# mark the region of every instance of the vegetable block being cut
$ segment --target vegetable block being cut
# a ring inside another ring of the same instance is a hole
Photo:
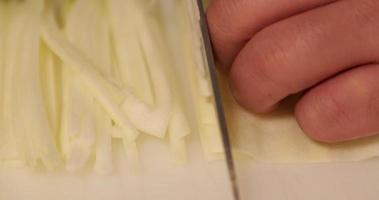
[[[140,157],[139,148],[147,138],[154,138],[166,144],[173,164],[185,164],[189,158],[187,151],[190,136],[199,138],[203,147],[205,158],[211,160],[220,158],[223,152],[217,119],[207,69],[205,63],[200,29],[195,14],[195,1],[179,0],[158,1],[146,0],[66,0],[61,1],[25,0],[23,1],[0,1],[0,165],[15,166],[53,170],[60,169],[75,171],[90,169],[103,174],[112,172],[114,165],[114,149],[116,144],[123,146],[125,158],[138,169]]]

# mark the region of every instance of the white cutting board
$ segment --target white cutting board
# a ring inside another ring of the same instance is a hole
[[[125,156],[122,148],[118,148],[115,153],[118,157],[115,172],[109,175],[101,175],[85,172],[78,173],[58,172],[39,172],[23,169],[0,169],[0,200],[115,200],[208,200],[212,199],[223,200],[231,200],[231,196],[230,187],[227,181],[226,167],[224,161],[220,161],[208,162],[203,159],[202,152],[199,144],[193,142],[189,148],[190,153],[189,158],[190,162],[184,166],[174,166],[169,159],[168,145],[159,140],[151,139],[146,141],[140,146],[141,167],[138,173],[132,172],[130,168],[131,166]]]
[[[243,199],[250,200],[379,200],[379,159],[372,159],[374,160],[347,163],[321,164],[283,165],[261,164],[256,164],[245,162],[239,162],[239,172]]]
[[[170,164],[167,145],[151,139],[142,146],[141,153],[143,168],[139,174],[131,174],[127,161],[124,159],[122,149],[118,149],[119,160],[116,165],[115,173],[108,175],[98,175],[91,173],[48,173],[38,172],[22,169],[0,169],[0,200],[105,200],[109,199],[118,200],[232,200],[227,179],[225,166],[222,161],[212,162],[204,161],[198,144],[191,146],[190,164],[180,167]],[[297,165],[289,165],[257,164],[246,160],[237,162],[242,200],[359,200],[379,200],[379,159],[352,163]]]

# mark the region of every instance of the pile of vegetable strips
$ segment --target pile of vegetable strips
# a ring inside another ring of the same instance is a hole
[[[199,136],[206,159],[217,159],[223,153],[202,47],[202,42],[195,1],[191,0],[21,0],[0,0],[0,166],[39,168],[50,170],[63,169],[73,171],[90,168],[99,173],[110,173],[113,168],[113,153],[116,141],[121,141],[126,157],[137,163],[139,158],[138,152],[139,146],[147,137],[156,137],[167,143],[170,149],[172,161],[178,164],[187,162],[189,136],[194,135]]]

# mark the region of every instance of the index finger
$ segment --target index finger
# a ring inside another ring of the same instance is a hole
[[[210,32],[216,55],[221,65],[227,68],[231,65],[235,57],[245,44],[256,33],[265,27],[278,21],[289,17],[313,8],[318,7],[337,0],[253,0],[213,0],[209,7],[208,6],[207,15]]]

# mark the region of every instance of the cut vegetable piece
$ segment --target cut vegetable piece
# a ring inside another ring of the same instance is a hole
[[[171,156],[171,160],[176,164],[182,164],[186,163],[187,159],[187,151],[186,146],[185,137],[190,134],[191,130],[189,126],[188,122],[185,116],[184,117],[184,113],[177,103],[174,107],[169,126],[168,133],[169,131],[170,152]]]
[[[188,27],[185,18],[183,18],[183,13],[187,10],[184,10],[184,1],[169,0],[167,1],[160,1],[158,2],[160,6],[162,19],[162,25],[164,28],[164,33],[167,40],[168,49],[172,59],[172,63],[169,73],[170,82],[175,83],[171,85],[172,89],[174,106],[169,126],[169,137],[171,160],[176,164],[180,165],[186,163],[187,157],[187,151],[186,136],[195,132],[196,126],[194,125],[196,116],[193,107],[193,95],[190,89],[189,91],[191,81],[186,69],[189,65],[185,61],[187,50],[184,42],[188,37]],[[178,49],[182,49],[179,52]]]
[[[170,81],[174,83],[170,85],[173,89],[173,94],[174,98],[179,100],[180,107],[182,108],[188,120],[196,117],[193,114],[193,101],[194,97],[191,90],[190,91],[192,77],[188,75],[187,69],[196,66],[191,65],[186,61],[189,54],[192,55],[191,42],[192,44],[190,30],[186,17],[182,15],[188,11],[184,9],[185,1],[169,0],[165,1],[158,1],[161,5],[162,25],[164,29],[165,38],[167,39],[167,44],[172,64],[169,71],[168,69]]]
[[[168,96],[163,97],[164,94],[170,93],[165,86],[155,85],[155,87],[162,87],[156,90],[161,92],[157,97],[157,107],[150,106],[138,99],[132,94],[127,95],[123,103],[123,109],[127,114],[133,124],[140,130],[148,134],[158,137],[163,138],[165,135],[167,128],[170,115],[171,102]],[[167,82],[162,76],[156,78],[163,82]]]
[[[62,101],[63,103],[61,116],[62,116],[60,135],[60,144],[62,153],[64,157],[68,160],[71,154],[71,138],[73,138],[81,132],[81,128],[80,124],[81,120],[80,115],[81,111],[80,102],[80,91],[78,87],[75,87],[75,83],[79,82],[77,77],[68,70],[64,65],[62,69],[63,75],[63,97]]]
[[[189,30],[191,33],[191,40],[190,47],[193,60],[194,60],[197,74],[198,84],[199,89],[202,96],[207,97],[212,96],[212,90],[210,86],[209,79],[209,75],[208,73],[205,49],[203,45],[204,43],[203,41],[201,28],[199,25],[200,17],[196,1],[185,1],[186,12],[187,14],[186,16],[188,20],[188,24],[190,28]]]
[[[171,138],[170,136],[170,152],[171,162],[175,164],[176,165],[182,165],[186,164],[188,159],[187,148],[186,149],[187,145],[185,139],[186,138]]]
[[[44,100],[45,106],[47,110],[49,122],[52,131],[54,136],[54,138],[58,137],[58,133],[60,128],[61,116],[61,104],[62,106],[61,98],[62,94],[61,93],[62,89],[61,88],[62,74],[61,67],[61,63],[55,55],[47,48],[45,44],[41,42],[40,51],[40,67],[41,81]]]
[[[138,40],[138,33],[136,21],[136,18],[140,17],[141,11],[137,10],[137,0],[108,0],[107,3],[109,19],[111,25],[113,44],[117,66],[116,70],[119,74],[121,83],[128,88],[130,88],[133,94],[139,99],[145,103],[151,105],[154,103],[154,99],[152,89],[149,72],[145,61],[141,46]]]
[[[224,155],[223,154],[224,151],[222,141],[221,134],[219,128],[218,122],[216,116],[216,112],[214,106],[208,99],[203,97],[199,97],[197,107],[198,105],[199,124],[200,138],[201,142],[204,152],[206,159],[211,160],[222,159]]]
[[[201,120],[202,124],[213,125],[218,126],[217,114],[216,111],[214,103],[209,99],[203,99],[201,104],[200,105],[200,110]]]
[[[44,15],[45,21],[42,35],[45,41],[52,50],[69,66],[71,70],[76,72],[81,78],[95,98],[100,103],[115,122],[120,126],[124,133],[130,140],[134,140],[138,134],[137,130],[133,126],[119,107],[119,102],[120,104],[123,98],[123,92],[113,84],[107,81],[96,69],[95,64],[84,55],[71,44],[67,41],[64,38],[60,32],[54,19],[53,8],[50,8],[45,17]]]
[[[224,157],[222,142],[221,138],[216,136],[215,133],[219,133],[215,126],[203,125],[200,130],[201,130],[200,138],[205,158],[210,161],[217,160],[225,158]]]
[[[130,169],[132,173],[138,173],[140,170],[140,163],[138,150],[136,141],[130,141],[126,139],[123,139],[123,146],[125,150],[127,160],[131,168]]]
[[[13,166],[16,162],[20,165],[24,164],[19,153],[12,130],[10,123],[12,122],[12,110],[11,106],[13,93],[13,88],[12,79],[14,75],[14,68],[11,67],[15,57],[16,57],[16,50],[19,45],[20,40],[12,40],[13,37],[17,37],[21,34],[18,26],[11,22],[16,21],[12,14],[13,4],[11,5],[5,2],[0,2],[0,112],[0,164],[8,166]]]
[[[5,41],[7,40],[7,36],[8,24],[6,4],[4,2],[0,2],[0,110],[2,110],[3,101],[4,95],[3,97],[4,85],[4,74],[6,54],[5,49]],[[0,135],[2,131],[2,124],[1,126],[2,120],[2,114],[0,111]]]
[[[124,138],[122,131],[115,123],[112,123],[111,133],[112,137],[116,139],[120,139]]]
[[[66,33],[68,41],[72,44],[96,65],[93,65],[99,73],[109,81],[113,79],[112,74],[111,41],[110,29],[105,11],[102,0],[82,0],[74,3],[66,19]]]
[[[199,18],[197,8],[193,1],[175,1],[173,0],[169,1],[160,2],[164,12],[164,16],[168,31],[167,33],[172,49],[183,49],[183,51],[174,53],[180,55],[181,59],[175,63],[183,63],[187,70],[175,70],[176,75],[181,75],[181,80],[185,80],[190,77],[187,84],[181,84],[186,87],[191,91],[189,95],[182,94],[192,99],[192,101],[183,101],[190,110],[187,109],[187,115],[195,119],[195,125],[192,125],[194,132],[199,134],[204,151],[204,153],[208,159],[214,159],[222,157],[222,145],[221,140],[215,108],[211,98],[212,96],[208,74],[206,67],[206,58],[202,52],[203,48],[202,44],[201,31],[198,25]],[[183,13],[186,13],[185,17],[183,19]]]
[[[64,64],[63,67],[64,74],[63,74],[65,86],[64,89],[64,103],[62,116],[61,142],[61,146],[66,162],[66,169],[70,171],[78,170],[85,166],[91,155],[93,146],[95,142],[95,131],[94,124],[92,121],[93,116],[89,114],[90,110],[89,101],[92,99],[83,93],[83,85],[77,74],[70,72]]]
[[[213,153],[222,153],[224,152],[222,144],[222,140],[220,136],[219,137],[220,132],[218,126],[216,125],[209,125],[205,124],[207,125],[203,125],[202,129],[204,137],[204,139],[206,143],[205,145],[209,146],[209,150]]]
[[[29,167],[44,166],[51,169],[60,164],[60,155],[64,158],[66,170],[73,171],[91,167],[98,173],[105,174],[112,171],[112,137],[121,139],[126,152],[127,164],[136,173],[139,169],[139,158],[137,145],[137,138],[140,132],[161,138],[169,142],[171,159],[175,164],[184,164],[187,159],[187,136],[191,134],[199,134],[207,159],[211,159],[222,155],[222,148],[205,59],[197,12],[194,1],[174,0],[159,1],[151,0],[126,0],[36,1],[0,1],[0,33],[0,109],[6,112],[0,112],[0,164],[15,165],[25,164]],[[138,142],[143,143],[148,136],[142,135]],[[59,143],[60,151],[57,151],[55,142]]]
[[[177,104],[175,104],[173,112],[171,117],[169,129],[170,135],[170,137],[178,139],[178,138],[182,138],[188,135],[191,131],[191,130],[188,123],[183,111],[179,105]]]
[[[9,130],[14,137],[20,154],[27,164],[31,167],[37,167],[40,163],[49,169],[55,168],[59,164],[60,160],[54,141],[53,134],[52,134],[42,96],[42,87],[40,82],[39,65],[40,23],[41,14],[43,6],[43,1],[33,1],[33,3],[27,2],[13,6],[11,10],[12,25],[16,27],[9,33],[12,37],[8,39],[8,49],[5,50],[11,52],[7,68],[10,79],[6,81],[8,94],[11,94],[6,100],[5,104],[8,105],[12,115],[5,117],[11,120],[6,125],[11,126]]]
[[[113,80],[112,73],[112,67],[110,31],[105,14],[105,10],[103,9],[101,0],[97,0],[93,1],[81,1],[76,3],[76,15],[71,15],[72,19],[72,36],[77,39],[71,41],[79,47],[81,51],[97,64],[98,70],[106,77],[111,80]],[[88,104],[92,105],[93,121],[94,119],[96,130],[96,144],[94,148],[95,152],[95,159],[94,168],[95,172],[102,174],[108,174],[113,170],[111,130],[112,130],[112,120],[94,99],[92,96],[89,100]]]
[[[4,2],[0,2],[0,110],[2,111],[3,109],[4,91],[5,70],[5,64],[7,56],[7,52],[5,51],[5,47],[8,36],[9,25],[8,24],[8,12],[7,6]],[[3,119],[4,115],[3,113],[4,112],[0,112],[0,137],[2,136],[1,135],[4,131]]]
[[[92,133],[90,134],[83,134],[80,139],[77,139],[71,142],[70,143],[70,149],[69,155],[66,159],[65,169],[69,171],[76,171],[82,169],[87,163],[92,152],[91,153],[94,138],[93,137]]]
[[[197,13],[196,7],[192,1],[184,1],[182,6],[185,13],[187,14],[182,23],[186,24],[187,29],[183,35],[184,39],[182,41],[183,49],[188,49],[184,53],[184,62],[186,65],[187,71],[186,75],[190,77],[189,89],[191,90],[193,101],[191,105],[194,109],[192,110],[195,120],[194,132],[199,134],[204,154],[207,160],[223,159],[223,149],[220,131],[219,130],[218,122],[212,93],[210,88],[210,84],[204,55],[202,52],[202,42],[201,31],[198,25],[199,16],[192,13]]]
[[[113,79],[112,74],[112,66],[110,38],[109,29],[101,0],[95,0],[93,1],[78,1],[73,4],[67,16],[66,25],[66,33],[68,41],[72,44],[84,55],[93,62],[98,64],[89,67],[97,67],[96,70],[109,80]],[[80,94],[75,95],[80,98],[74,104],[81,103],[81,112],[79,117],[81,121],[81,131],[72,140],[74,150],[80,152],[71,152],[81,155],[76,158],[77,167],[81,168],[87,161],[94,152],[95,164],[94,168],[97,173],[109,173],[112,169],[111,134],[112,120],[100,106],[94,97],[86,92],[86,88],[81,83],[80,76],[75,76],[79,79],[74,83],[74,87],[79,88]],[[68,76],[77,74],[74,70],[70,72]],[[82,145],[80,148],[75,146]],[[70,89],[75,91],[75,88]]]
[[[134,19],[138,22],[137,27],[139,34],[139,38],[147,64],[149,70],[154,92],[154,105],[149,105],[138,99],[133,95],[127,95],[124,102],[123,107],[124,111],[128,114],[129,118],[138,129],[146,133],[162,138],[164,137],[167,130],[169,119],[171,115],[172,103],[172,95],[170,85],[168,81],[167,71],[171,68],[167,66],[172,63],[164,52],[168,52],[168,47],[162,42],[165,40],[156,18],[153,16],[149,16],[145,13],[147,8],[140,6],[141,17]]]
[[[212,102],[205,98],[201,98],[200,101],[201,101],[199,106],[200,110],[200,128],[202,137],[201,138],[202,145],[206,147],[210,152],[211,154],[214,153],[222,153],[224,152],[222,142],[221,135],[216,115],[217,115],[214,104]]]
[[[128,88],[131,88],[132,92],[126,98],[123,104],[123,108],[134,125],[140,130],[146,133],[159,137],[163,137],[166,131],[168,120],[170,113],[170,93],[164,72],[161,72],[160,60],[156,63],[148,62],[146,63],[145,59],[149,60],[151,56],[155,56],[161,50],[149,44],[152,51],[155,51],[153,55],[145,55],[141,48],[145,48],[140,44],[138,39],[140,32],[138,31],[140,27],[138,21],[143,20],[145,11],[143,11],[138,1],[134,0],[123,1],[117,0],[110,0],[108,4],[113,36],[115,43],[116,50],[119,67],[123,84]],[[154,97],[151,88],[151,83],[154,88]],[[124,19],[132,18],[136,20],[124,20]],[[149,82],[151,77],[152,83]]]
[[[78,170],[84,167],[87,163],[91,156],[92,156],[96,139],[96,129],[94,119],[93,111],[94,107],[92,104],[92,96],[85,95],[80,88],[83,88],[83,85],[78,77],[79,76],[73,76],[73,74],[68,74],[74,77],[71,77],[71,91],[75,91],[76,87],[80,89],[75,94],[71,93],[71,97],[72,96],[70,105],[75,105],[70,107],[69,108],[69,113],[76,113],[76,121],[69,120],[77,125],[79,129],[74,132],[62,132],[62,134],[67,134],[68,139],[67,142],[68,148],[66,156],[66,167],[69,171],[73,171]],[[71,101],[74,99],[78,101]]]
[[[104,115],[104,111],[100,108],[102,107],[99,107],[95,108],[95,118],[97,119],[96,124],[96,134],[97,132],[95,151],[95,161],[94,168],[95,172],[102,174],[106,174],[110,173],[113,169],[112,148],[112,142],[111,131],[113,127],[109,118],[107,120],[107,117],[108,116]]]
[[[72,122],[67,124],[70,128],[70,124],[76,124],[77,130],[70,130],[61,133],[66,138],[65,145],[66,169],[73,171],[83,168],[87,163],[93,153],[96,137],[94,117],[94,110],[95,108],[93,99],[85,90],[79,76],[73,71],[65,69],[66,73],[64,74],[66,82],[68,86],[66,95],[72,98],[67,98],[68,102],[64,102],[67,105],[65,113],[76,115],[72,117],[68,116],[67,115],[65,121]],[[96,44],[95,40],[83,39],[83,30],[80,28],[90,28],[85,26],[89,23],[88,15],[90,7],[84,4],[89,1],[78,1],[73,4],[67,14],[66,27],[66,31],[67,40],[73,44],[75,44],[75,47],[88,57],[94,47],[88,47]],[[90,33],[96,32],[96,30],[89,29]],[[91,38],[91,34],[88,35],[89,38]],[[75,122],[72,118],[76,118]]]

